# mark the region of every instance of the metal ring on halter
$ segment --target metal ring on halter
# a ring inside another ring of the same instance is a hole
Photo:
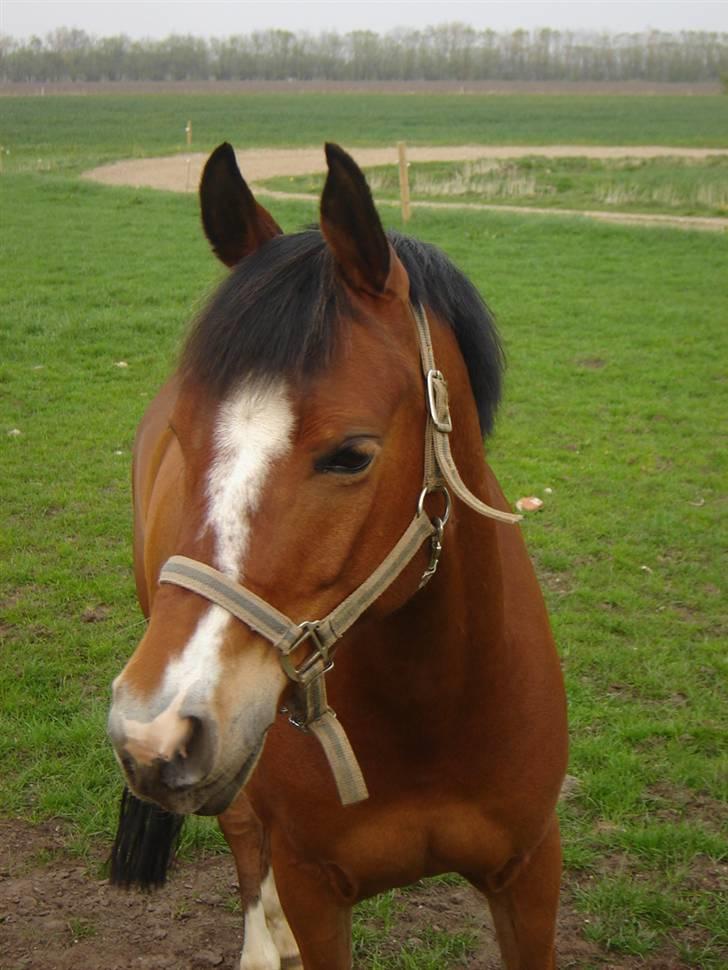
[[[424,510],[424,502],[427,495],[436,492],[442,493],[445,499],[445,509],[443,515],[438,518],[443,528],[448,521],[450,514],[452,501],[449,491],[445,485],[435,485],[430,487],[426,486],[421,490],[417,505],[417,516],[421,515]]]

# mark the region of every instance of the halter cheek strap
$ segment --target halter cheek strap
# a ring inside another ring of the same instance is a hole
[[[462,480],[454,461],[449,444],[449,435],[453,429],[449,409],[447,384],[443,375],[436,367],[429,326],[424,309],[420,304],[412,308],[418,331],[422,369],[426,384],[428,417],[425,439],[424,489],[428,492],[443,489],[447,493],[446,484],[458,498],[472,509],[482,515],[507,524],[514,524],[521,520],[523,516],[497,509],[483,502],[470,492]]]
[[[331,768],[342,805],[352,804],[367,798],[368,792],[361,770],[344,730],[327,701],[325,675],[332,667],[335,644],[397,578],[420,550],[426,539],[430,539],[430,560],[419,587],[426,585],[436,571],[442,550],[442,540],[450,509],[450,489],[462,501],[480,514],[508,524],[519,521],[521,516],[492,508],[472,494],[462,481],[451,454],[448,437],[452,429],[445,378],[435,365],[428,321],[423,308],[412,306],[419,338],[421,360],[427,393],[427,417],[423,486],[414,518],[400,540],[368,579],[322,620],[296,623],[252,592],[212,567],[183,556],[173,556],[164,564],[158,582],[177,585],[194,592],[221,606],[273,645],[279,652],[281,665],[294,686],[289,706],[291,724],[315,736],[321,744]],[[430,518],[424,510],[425,495],[435,491],[443,492],[445,499],[445,511],[442,517]],[[290,654],[310,639],[313,650],[297,668]]]

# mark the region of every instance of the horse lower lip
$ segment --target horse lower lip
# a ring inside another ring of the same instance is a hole
[[[222,792],[212,797],[201,806],[192,813],[199,816],[215,816],[224,812],[231,803],[238,791],[237,787],[230,786]]]
[[[237,774],[222,790],[213,795],[192,813],[202,816],[218,815],[228,807],[240,790],[245,784],[254,770],[263,747],[265,734],[260,742],[243,764]]]

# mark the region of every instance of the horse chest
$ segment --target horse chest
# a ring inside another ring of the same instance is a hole
[[[451,871],[468,871],[473,868],[497,871],[505,864],[512,853],[511,842],[501,828],[488,820],[477,806],[453,800],[432,799],[422,796],[380,806],[372,805],[352,816],[349,825],[342,825],[333,836],[330,830],[325,845],[308,845],[302,854],[319,857],[317,862],[326,870],[343,896],[352,899],[364,898],[394,886],[410,884],[424,877]]]

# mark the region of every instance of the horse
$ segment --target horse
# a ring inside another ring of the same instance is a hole
[[[505,966],[511,970],[553,969],[562,859],[556,807],[567,759],[566,705],[561,670],[541,592],[515,516],[484,457],[483,438],[492,428],[501,391],[503,353],[492,315],[474,286],[438,248],[395,232],[385,233],[364,175],[350,156],[334,143],[325,145],[328,170],[320,204],[320,226],[286,235],[244,182],[229,143],[212,152],[199,183],[202,223],[211,247],[229,271],[194,321],[175,372],[151,403],[137,431],[133,467],[135,578],[147,630],[114,684],[107,731],[130,790],[116,844],[117,882],[161,882],[180,815],[216,815],[236,862],[245,924],[240,970],[343,970],[352,966],[351,913],[356,901],[439,873],[458,872],[488,900]]]

